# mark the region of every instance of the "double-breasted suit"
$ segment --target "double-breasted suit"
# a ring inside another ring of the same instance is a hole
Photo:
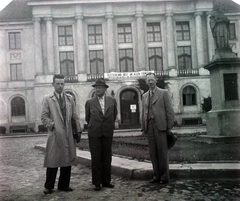
[[[174,112],[169,94],[167,90],[156,87],[154,91],[154,94],[151,98],[150,90],[143,94],[142,101],[142,130],[147,134],[149,149],[150,157],[152,162],[154,175],[154,182],[168,182],[169,178],[169,166],[168,157],[167,134],[167,130],[172,128],[174,124]]]
[[[104,95],[105,103],[104,110],[104,114],[101,107],[97,96],[87,101],[85,105],[85,119],[88,124],[88,133],[90,150],[91,154],[92,164],[92,183],[95,185],[105,184],[109,184],[111,180],[111,171],[112,149],[112,142],[113,134],[115,126],[115,122],[117,115],[117,106],[116,99],[109,96]]]

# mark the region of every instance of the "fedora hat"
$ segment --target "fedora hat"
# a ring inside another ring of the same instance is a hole
[[[96,84],[92,85],[93,87],[98,86],[103,86],[107,88],[109,87],[106,83],[104,79],[102,78],[98,78],[95,83]]]

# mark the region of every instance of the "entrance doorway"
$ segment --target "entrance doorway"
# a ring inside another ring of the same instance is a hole
[[[129,89],[122,91],[120,95],[120,100],[121,118],[121,128],[138,128],[140,127],[139,118],[139,113],[138,94],[135,90]]]

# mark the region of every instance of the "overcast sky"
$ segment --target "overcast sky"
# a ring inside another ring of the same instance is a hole
[[[0,0],[0,11],[7,5],[13,0]],[[240,4],[240,0],[232,0],[234,1],[239,4]]]

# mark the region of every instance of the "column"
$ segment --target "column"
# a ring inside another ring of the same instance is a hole
[[[145,56],[146,58],[145,51],[145,41],[144,37],[145,33],[144,28],[143,17],[144,15],[142,10],[142,6],[141,4],[137,4],[135,18],[136,16],[137,24],[137,44],[138,62],[138,69],[134,69],[137,70],[148,70],[146,69],[146,65]]]
[[[105,72],[112,72],[116,71],[116,55],[115,40],[113,32],[113,19],[114,17],[112,13],[107,13],[105,17],[107,20],[107,43],[108,59],[107,63],[108,61],[107,69],[105,69]]]
[[[77,58],[78,74],[81,74],[86,73],[85,64],[85,53],[84,48],[85,50],[84,39],[83,22],[83,16],[81,15],[79,15],[74,18],[77,20],[76,36],[77,48]]]
[[[47,56],[48,70],[48,74],[54,74],[55,70],[54,72],[54,54],[53,41],[53,37],[52,22],[52,18],[48,17],[49,18],[44,18],[44,19],[46,22],[46,30],[47,34],[46,32],[47,40]]]
[[[213,56],[215,53],[214,41],[213,38],[210,26],[210,17],[211,13],[209,12],[207,12],[207,31],[208,45],[208,49],[209,61],[211,61],[213,57]]]
[[[203,39],[202,26],[201,15],[204,13],[200,12],[195,12],[195,19],[196,35],[196,40],[197,56],[197,61],[198,67],[202,67],[204,64],[204,56]]]
[[[167,12],[165,16],[166,16],[166,21],[167,31],[166,29],[167,36],[166,34],[167,38],[167,50],[168,68],[175,68],[175,58],[174,43],[173,26],[173,22],[172,18],[173,14],[172,12]]]
[[[135,16],[137,19],[137,40],[138,50],[137,48],[138,56],[138,70],[146,70],[146,66],[145,59],[146,55],[145,54],[145,44],[143,22],[143,14],[141,13],[136,14]]]
[[[41,38],[41,29],[40,24],[41,18],[35,18],[33,19],[34,23],[34,43],[35,59],[35,63],[36,75],[42,75],[43,73],[43,67],[42,63],[43,65],[42,58],[42,48],[41,43],[42,45]]]

